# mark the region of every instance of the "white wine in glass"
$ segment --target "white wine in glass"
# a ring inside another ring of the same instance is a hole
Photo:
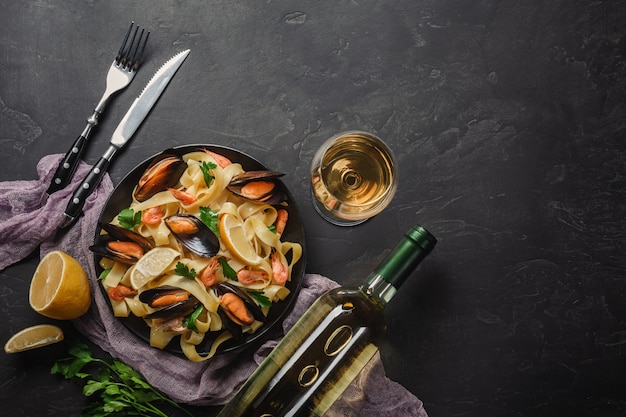
[[[320,215],[331,223],[342,226],[348,226],[361,223],[379,213],[388,206],[394,195],[397,187],[396,163],[391,150],[381,139],[367,132],[350,131],[338,134],[327,140],[315,154],[311,168],[311,188],[314,206]]]

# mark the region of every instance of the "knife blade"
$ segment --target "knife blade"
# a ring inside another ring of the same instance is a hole
[[[188,55],[191,50],[187,49],[175,55],[162,65],[145,87],[141,93],[134,101],[112,135],[109,147],[73,193],[64,213],[64,218],[59,228],[66,228],[73,224],[82,212],[85,202],[101,181],[113,157],[131,138],[148,114]]]

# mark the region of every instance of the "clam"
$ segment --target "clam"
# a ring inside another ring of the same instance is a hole
[[[88,248],[93,252],[101,256],[121,262],[125,264],[134,264],[148,251],[154,246],[150,240],[131,230],[112,224],[100,224],[101,228],[107,232],[107,234],[101,235],[96,243]]]
[[[285,174],[273,171],[262,170],[260,171],[248,171],[234,176],[227,187],[231,192],[247,200],[262,202],[272,205],[280,204],[286,200],[286,196],[279,186],[278,179]]]
[[[186,291],[176,287],[162,286],[143,291],[139,296],[140,301],[149,305],[150,307],[157,308],[157,310],[145,316],[146,319],[169,319],[177,317],[182,317],[191,314],[199,302],[193,295]]]
[[[219,240],[215,233],[199,219],[193,215],[185,214],[178,214],[167,217],[164,221],[166,225],[177,240],[190,251],[201,257],[212,257],[216,255],[220,248]]]
[[[145,201],[157,193],[168,189],[175,186],[178,182],[181,176],[187,167],[187,165],[181,157],[170,152],[165,152],[154,158],[149,166],[140,178],[134,192],[135,199],[140,202]]]

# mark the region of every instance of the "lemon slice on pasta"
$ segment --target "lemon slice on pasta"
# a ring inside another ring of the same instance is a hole
[[[257,265],[263,260],[257,253],[252,244],[247,237],[245,231],[243,221],[235,215],[229,213],[225,213],[220,216],[219,225],[220,234],[226,247],[228,248],[231,253],[245,263],[252,265]]]
[[[139,289],[152,280],[164,273],[176,258],[180,256],[179,251],[168,247],[155,247],[143,255],[135,265],[130,277],[130,282],[134,289]]]

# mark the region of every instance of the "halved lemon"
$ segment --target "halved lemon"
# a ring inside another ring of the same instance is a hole
[[[64,335],[62,329],[57,326],[49,324],[41,324],[23,329],[11,337],[6,343],[3,350],[7,353],[16,353],[49,345],[64,340]]]
[[[166,271],[173,261],[180,256],[180,252],[172,248],[166,247],[155,247],[143,255],[135,265],[130,276],[130,282],[134,289],[139,289],[152,280],[156,278]]]
[[[247,237],[245,231],[243,221],[235,215],[229,213],[225,213],[220,216],[218,228],[219,226],[220,235],[229,251],[235,256],[245,263],[252,265],[257,265],[263,260],[256,252],[252,244]]]
[[[29,291],[29,304],[37,312],[47,317],[60,320],[72,320],[86,313],[90,306],[91,302],[90,284],[86,273],[81,264],[68,254],[56,249],[46,254],[40,261],[32,278]]]

